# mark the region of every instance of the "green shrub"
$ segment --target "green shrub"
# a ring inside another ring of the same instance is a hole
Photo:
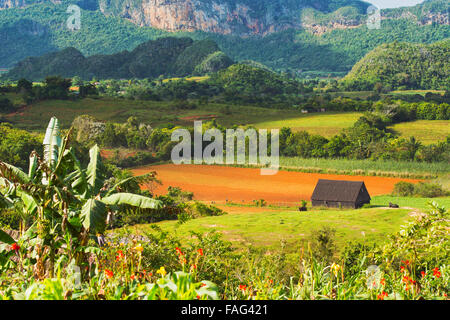
[[[401,181],[397,183],[396,183],[394,187],[392,194],[396,196],[410,196],[414,194],[414,184],[407,182]]]
[[[430,183],[420,182],[414,186],[414,194],[423,197],[428,198],[432,198],[436,197],[445,196],[449,193],[444,190],[443,190],[442,186],[436,183]]]
[[[402,181],[395,184],[394,189],[392,194],[395,196],[403,196],[401,197],[415,196],[427,198],[432,198],[436,197],[445,196],[449,193],[442,188],[442,186],[436,183],[418,182],[420,183],[416,184]]]

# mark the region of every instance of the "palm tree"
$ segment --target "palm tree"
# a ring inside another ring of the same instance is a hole
[[[31,153],[28,173],[0,160],[0,205],[12,207],[21,207],[24,216],[33,218],[34,223],[27,229],[22,221],[19,232],[24,235],[26,230],[27,239],[33,238],[35,250],[38,257],[48,257],[50,261],[49,274],[53,276],[55,251],[61,247],[62,239],[70,239],[67,249],[70,257],[74,257],[77,263],[84,259],[84,254],[76,248],[86,246],[90,237],[94,239],[101,245],[107,222],[108,215],[117,210],[119,205],[127,205],[144,209],[158,209],[162,208],[162,202],[151,198],[132,193],[118,192],[125,183],[135,180],[141,183],[156,180],[154,172],[138,177],[132,177],[122,180],[110,188],[106,182],[105,169],[102,163],[98,146],[92,147],[89,152],[90,161],[86,169],[82,167],[73,150],[69,145],[72,128],[63,139],[60,133],[58,120],[53,117],[48,126],[43,143],[44,147],[43,159],[35,152]],[[0,229],[0,241],[8,243],[16,242]]]

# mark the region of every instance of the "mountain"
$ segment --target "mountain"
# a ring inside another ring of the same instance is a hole
[[[358,0],[235,0],[104,0],[80,0],[76,1],[58,0],[52,0],[53,3],[76,4],[84,9],[93,10],[98,10],[106,16],[112,16],[126,19],[139,26],[148,26],[172,32],[177,31],[200,31],[224,34],[252,35],[254,34],[263,35],[288,29],[301,27],[302,11],[308,8],[326,14],[344,7],[352,8],[358,13],[365,13],[368,4]],[[36,3],[44,3],[44,0],[0,0],[0,8],[23,8]]]
[[[20,62],[4,76],[9,79],[15,79],[26,78],[32,80],[41,80],[50,75],[59,75],[65,77],[79,76],[84,79],[90,79],[94,77],[99,79],[126,78],[155,78],[163,75],[168,76],[186,76],[195,72],[204,74],[226,68],[234,62],[220,51],[216,43],[210,40],[203,40],[195,41],[190,38],[180,38],[168,37],[148,41],[140,45],[131,51],[124,51],[110,55],[96,55],[84,57],[82,53],[76,49],[71,47],[60,51],[49,53],[39,57],[30,57]]]
[[[344,79],[344,81],[353,81],[366,82],[370,84],[381,83],[392,88],[419,89],[450,89],[450,40],[447,40],[428,45],[393,42],[395,43],[381,45],[369,53],[353,67],[351,71]]]
[[[129,51],[146,41],[168,36],[179,37],[190,37],[196,40],[213,39],[227,56],[236,61],[252,60],[263,64],[275,70],[290,70],[298,73],[321,72],[348,72],[356,62],[371,50],[382,44],[396,41],[422,43],[428,44],[448,38],[450,34],[450,27],[448,23],[449,0],[430,0],[414,7],[381,10],[382,21],[380,29],[369,30],[366,25],[366,3],[350,0],[190,0],[55,0],[0,0],[0,17],[0,67],[11,67],[21,59],[73,46],[85,56],[100,54],[111,54],[125,50]],[[81,30],[70,31],[66,25],[69,15],[66,11],[69,3],[75,3],[81,7]]]

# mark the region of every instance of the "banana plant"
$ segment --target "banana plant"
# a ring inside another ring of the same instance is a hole
[[[106,228],[108,215],[122,205],[126,205],[139,208],[158,209],[162,208],[162,202],[154,199],[133,193],[119,192],[125,183],[135,178],[138,182],[157,181],[154,172],[142,176],[127,178],[110,187],[106,182],[105,168],[101,160],[99,147],[95,145],[89,151],[90,161],[86,168],[83,168],[73,149],[69,147],[72,129],[62,139],[57,118],[52,118],[48,126],[44,140],[44,154],[42,158],[34,151],[30,156],[30,161],[28,173],[10,164],[0,161],[0,204],[12,206],[19,203],[24,215],[33,217],[35,221],[36,234],[40,245],[50,247],[50,259],[55,248],[57,239],[64,238],[67,234],[76,241],[78,245],[85,246],[90,236],[98,241],[103,238],[103,234]],[[0,242],[12,242],[2,230],[0,234]],[[21,227],[22,234],[26,229]]]

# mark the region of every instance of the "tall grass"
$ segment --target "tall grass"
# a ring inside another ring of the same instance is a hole
[[[430,179],[438,177],[440,175],[450,172],[450,164],[445,162],[430,163],[398,161],[382,161],[360,160],[338,159],[314,159],[316,158],[307,159],[296,157],[280,157],[280,166],[285,170],[292,170],[304,172],[318,173],[356,175],[383,176],[387,176],[407,178]]]

